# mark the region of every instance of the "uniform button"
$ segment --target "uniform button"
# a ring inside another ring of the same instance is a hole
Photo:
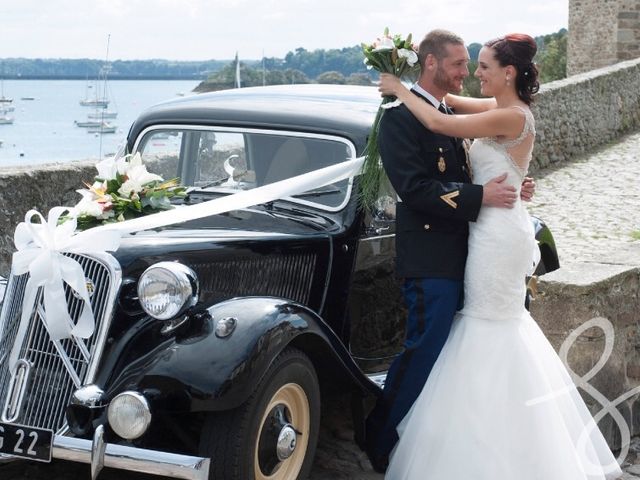
[[[430,225],[429,224],[425,224],[424,227],[425,230],[429,230],[430,229]]]

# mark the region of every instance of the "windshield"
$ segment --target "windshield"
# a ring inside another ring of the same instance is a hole
[[[253,130],[223,129],[198,129],[181,127],[177,128],[152,129],[145,132],[137,147],[148,170],[167,179],[179,177],[182,184],[207,191],[229,193],[256,188],[342,162],[355,156],[354,148],[349,142],[341,138],[322,135],[301,136],[300,134]],[[351,181],[347,179],[327,186],[316,188],[289,199],[329,210],[343,209],[351,190]]]

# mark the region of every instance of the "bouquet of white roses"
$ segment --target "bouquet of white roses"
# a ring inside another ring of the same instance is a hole
[[[415,46],[411,42],[413,35],[409,34],[405,40],[398,34],[391,36],[386,27],[383,36],[371,44],[362,44],[363,52],[365,57],[364,62],[367,68],[376,70],[381,73],[390,73],[400,78],[410,75],[416,77],[420,69]],[[398,104],[397,100],[392,97],[384,97],[376,116],[367,143],[365,153],[366,157],[361,178],[360,198],[363,205],[368,208],[372,207],[376,199],[381,180],[384,173],[381,165],[377,142],[379,124],[384,110]]]
[[[98,172],[92,185],[86,184],[86,189],[77,190],[82,196],[82,200],[76,205],[78,228],[83,229],[107,223],[118,222],[172,208],[170,201],[171,197],[185,197],[185,187],[181,186],[177,178],[166,181],[160,176],[147,171],[146,166],[142,162],[140,153],[133,155],[127,155],[118,159],[107,159],[100,162],[96,165]]]

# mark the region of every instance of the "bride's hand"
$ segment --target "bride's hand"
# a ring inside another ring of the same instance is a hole
[[[381,73],[380,76],[380,81],[377,89],[381,92],[382,96],[399,96],[399,94],[404,87],[400,81],[400,79],[394,75],[387,73]]]

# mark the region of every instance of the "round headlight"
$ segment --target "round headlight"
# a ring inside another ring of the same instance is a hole
[[[189,268],[181,264],[172,262],[160,262],[148,268],[141,276],[138,283],[138,295],[140,303],[146,313],[160,320],[169,320],[183,312],[187,308],[196,304],[198,297],[198,283],[195,273]]]
[[[138,438],[145,433],[151,422],[151,412],[146,398],[137,392],[127,391],[116,396],[109,405],[108,410],[108,418],[109,424],[115,433],[121,437],[129,440]]]

